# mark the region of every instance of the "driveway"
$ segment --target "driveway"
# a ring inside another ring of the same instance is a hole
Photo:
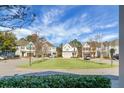
[[[109,59],[97,58],[93,59],[90,60],[93,61],[100,63],[104,63],[111,64],[111,60]],[[118,65],[119,65],[119,60],[112,60],[113,62],[113,64]]]
[[[29,59],[27,58],[23,58],[19,59],[12,59],[0,61],[0,76],[7,76],[17,74],[26,73],[26,71],[22,71],[18,70],[18,66],[21,64],[28,63],[29,61]],[[32,58],[32,61],[39,60],[38,58]]]

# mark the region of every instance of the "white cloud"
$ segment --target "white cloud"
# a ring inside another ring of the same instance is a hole
[[[112,34],[108,34],[104,35],[103,39],[101,40],[106,41],[119,38],[119,35],[116,33]]]
[[[119,37],[119,34],[117,33],[107,33],[109,34],[106,33],[102,35],[104,36],[100,38],[102,39],[101,40],[104,42],[105,41],[110,41],[116,39],[120,38]],[[98,34],[94,33],[96,34],[91,34],[87,36],[84,38],[80,38],[81,43],[82,42],[86,42],[90,40],[91,38],[91,40],[95,40],[95,36]]]
[[[94,34],[90,35],[88,35],[89,34],[93,33],[94,29],[94,28],[98,28],[101,29],[114,27],[118,25],[118,23],[116,22],[111,23],[103,25],[97,25],[93,27],[90,25],[92,25],[90,21],[93,21],[91,20],[87,20],[86,22],[85,18],[88,16],[87,13],[84,13],[80,15],[70,18],[64,22],[62,23],[58,23],[55,21],[58,21],[60,17],[65,11],[64,9],[52,8],[51,9],[45,10],[42,15],[40,20],[38,19],[36,19],[34,23],[27,29],[18,29],[17,30],[16,34],[18,38],[24,37],[35,32],[39,32],[38,34],[43,37],[47,38],[48,40],[49,41],[55,44],[57,43],[59,44],[63,42],[64,41],[69,42],[69,41],[77,38],[78,40],[79,38],[82,43],[83,42],[87,41],[90,39],[88,38],[93,38],[94,36]],[[107,35],[102,39],[106,40],[110,40],[109,39],[117,37],[114,35]],[[80,39],[79,37],[80,35],[84,35],[82,34],[87,34],[86,38],[82,38]],[[50,27],[49,24],[52,24]],[[19,30],[19,32],[17,31]],[[54,23],[55,22],[55,25]]]
[[[40,36],[46,37],[46,38],[50,40],[48,41],[55,43],[62,43],[62,41],[69,41],[71,40],[79,37],[79,35],[88,33],[92,33],[94,31],[90,28],[92,27],[85,26],[81,26],[80,24],[77,26],[73,26],[68,28],[69,25],[81,20],[83,20],[83,17],[84,19],[87,15],[86,13],[81,15],[82,16],[78,17],[71,18],[66,21],[62,23],[60,23],[56,25],[57,24],[50,26],[48,26],[49,23],[54,21],[55,19],[56,21],[56,17],[60,15],[57,14],[61,13],[61,12],[57,10],[55,11],[52,10],[48,12],[43,16],[45,16],[45,20],[44,18],[43,21],[45,23],[41,24],[35,25],[37,24],[35,24],[30,27],[29,28],[29,29],[34,31],[38,31]],[[50,38],[47,37],[53,37],[49,39]]]
[[[94,31],[89,27],[83,27],[78,31],[81,31],[83,33],[90,33]]]
[[[57,9],[51,9],[47,11],[45,11],[45,12],[42,19],[44,25],[46,26],[56,20],[57,20],[58,16],[60,16],[64,11],[65,10]]]
[[[0,25],[0,31],[5,31],[10,30],[12,29],[5,27],[1,27]]]
[[[17,29],[13,31],[17,38],[19,39],[23,37],[27,37],[25,36],[30,35],[34,33],[35,32],[27,29],[22,29],[24,28],[20,29]]]
[[[118,22],[113,22],[111,23],[102,25],[98,25],[94,26],[96,28],[103,29],[115,27],[118,25]]]

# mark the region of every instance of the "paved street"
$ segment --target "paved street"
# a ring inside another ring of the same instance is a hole
[[[109,68],[95,69],[51,69],[37,70],[27,69],[19,68],[17,67],[21,64],[23,64],[30,61],[29,60],[28,58],[23,58],[21,59],[15,59],[0,61],[0,76],[11,76],[16,74],[20,75],[32,73],[40,73],[52,71],[54,72],[58,72],[69,73],[73,74],[88,75],[108,75],[115,76],[119,76],[119,68],[117,67],[113,68]],[[114,86],[112,87],[117,87],[118,81],[117,79],[112,79],[113,81],[112,85],[113,84]],[[100,62],[110,62],[110,60],[103,60],[101,61],[100,59]],[[119,62],[114,61],[114,64],[119,64]],[[39,60],[36,58],[31,59],[34,61],[35,60]],[[98,61],[99,61],[98,59],[94,60],[96,59],[92,59],[97,62]]]

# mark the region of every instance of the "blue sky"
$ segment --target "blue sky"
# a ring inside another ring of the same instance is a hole
[[[32,12],[34,12],[37,16],[36,20],[30,25],[28,25],[20,29],[17,29],[15,33],[19,39],[20,38],[27,36],[25,35],[31,34],[37,32],[40,36],[44,37],[49,41],[54,44],[57,45],[61,43],[66,43],[74,39],[78,39],[79,41],[84,42],[88,41],[88,40],[93,38],[97,33],[101,33],[103,36],[103,41],[106,41],[114,39],[119,38],[119,7],[117,6],[88,6],[84,5],[80,6],[47,6],[43,5],[45,6],[32,6]]]

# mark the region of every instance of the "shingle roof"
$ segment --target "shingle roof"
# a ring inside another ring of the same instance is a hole
[[[119,44],[119,39],[117,39],[110,42],[111,47],[112,46],[120,45]]]
[[[45,41],[40,44],[42,45],[46,44],[50,47],[53,47],[54,45],[47,41]]]
[[[23,39],[24,40],[20,40],[16,41],[16,44],[19,46],[24,46],[28,44],[29,42]]]

